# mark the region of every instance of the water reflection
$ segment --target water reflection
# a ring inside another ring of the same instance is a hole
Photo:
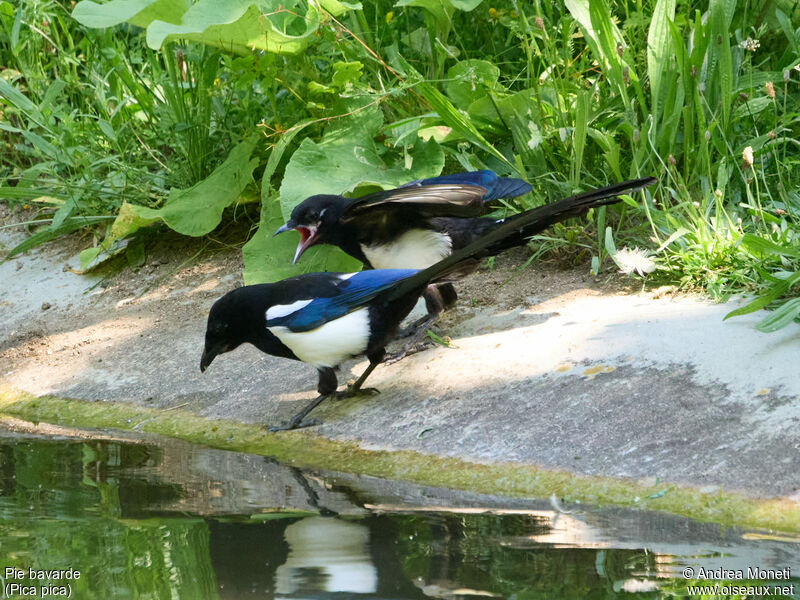
[[[76,568],[83,576],[74,583],[73,598],[364,598],[517,598],[652,598],[686,596],[686,583],[680,575],[681,566],[790,568],[800,574],[800,542],[765,539],[660,513],[584,508],[582,513],[556,515],[547,502],[504,499],[348,475],[309,473],[256,456],[211,450],[172,441],[145,444],[119,440],[56,440],[0,434],[0,566],[27,569]]]

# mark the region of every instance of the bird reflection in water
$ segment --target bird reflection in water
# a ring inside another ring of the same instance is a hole
[[[285,563],[278,568],[275,575],[275,589],[277,598],[326,597],[327,593],[345,593],[372,596],[378,589],[378,574],[369,552],[369,529],[366,525],[324,517],[309,517],[289,525],[285,530],[284,535],[290,549]]]

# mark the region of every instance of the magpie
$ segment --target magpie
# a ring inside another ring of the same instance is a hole
[[[472,242],[502,221],[474,218],[488,212],[487,204],[493,200],[517,197],[530,191],[532,186],[520,179],[499,177],[490,170],[481,170],[412,181],[392,190],[381,191],[355,198],[348,198],[338,195],[317,195],[309,197],[294,208],[288,221],[276,231],[274,235],[294,229],[301,235],[292,263],[297,261],[306,249],[317,244],[334,244],[369,268],[385,269],[398,268],[425,268]],[[457,296],[451,282],[430,286],[424,294],[428,316],[417,324],[429,323],[447,307],[455,303]]]
[[[335,245],[370,268],[426,268],[505,223],[505,219],[482,217],[488,210],[488,203],[496,199],[516,197],[529,192],[532,186],[520,179],[499,177],[490,170],[482,170],[448,175],[414,181],[392,190],[381,191],[356,198],[347,198],[336,195],[317,195],[307,198],[294,208],[288,221],[276,231],[275,235],[293,229],[298,231],[300,238],[294,258],[295,263],[307,248],[319,243]],[[450,282],[430,286],[423,292],[428,314],[403,331],[401,337],[415,334],[400,352],[386,358],[386,363],[392,363],[422,348],[427,329],[445,309],[453,305],[457,299],[455,288]],[[529,233],[507,238],[493,247],[485,255],[490,256],[525,243],[529,237],[542,229],[535,224]],[[633,182],[626,182],[598,190],[599,194],[628,189]],[[587,212],[565,212],[559,220]]]
[[[326,398],[358,395],[367,377],[383,359],[387,343],[393,339],[401,322],[410,312],[429,284],[461,278],[477,267],[479,259],[506,245],[512,245],[568,216],[583,214],[592,207],[614,203],[618,194],[635,191],[656,182],[654,178],[644,178],[585,193],[524,212],[509,218],[461,249],[425,269],[379,269],[348,273],[309,273],[273,283],[244,286],[230,291],[215,302],[209,312],[200,369],[203,373],[218,355],[232,350],[244,343],[250,343],[267,354],[311,363],[318,371],[318,396],[282,426],[270,430],[292,429],[313,424],[318,421],[304,422],[305,417]],[[359,378],[345,390],[339,392],[335,369],[346,359],[364,354],[370,363]]]

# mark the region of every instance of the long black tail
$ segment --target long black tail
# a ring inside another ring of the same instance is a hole
[[[499,252],[505,249],[522,244],[525,239],[542,231],[551,225],[570,217],[584,215],[590,208],[616,203],[620,194],[634,192],[649,186],[658,181],[653,176],[620,183],[583,193],[532,209],[508,219],[498,226],[465,247],[455,252],[441,261],[423,270],[387,291],[388,299],[398,298],[411,291],[429,283],[451,276],[455,273],[463,274],[476,264],[476,259]]]
[[[499,241],[490,245],[482,255],[487,256],[493,255],[507,249],[522,245],[529,238],[543,231],[554,224],[572,217],[581,216],[585,214],[592,208],[613,204],[620,201],[619,195],[624,193],[633,192],[653,184],[657,181],[654,177],[649,177],[615,184],[566,198],[544,206],[535,208],[507,219],[507,222],[519,223],[524,220],[524,225],[515,233],[511,233],[505,236]],[[533,214],[537,216],[531,221],[528,216]]]

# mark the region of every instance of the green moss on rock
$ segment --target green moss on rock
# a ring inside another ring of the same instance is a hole
[[[0,388],[0,414],[37,422],[85,428],[111,428],[160,434],[223,449],[269,456],[293,466],[354,473],[485,493],[544,498],[554,494],[569,501],[598,505],[612,505],[661,510],[701,520],[745,527],[800,532],[800,504],[788,500],[751,498],[732,492],[703,493],[690,487],[667,484],[653,486],[616,478],[587,476],[507,462],[480,463],[407,451],[366,450],[355,443],[329,440],[307,431],[271,433],[259,425],[207,419],[185,411],[153,409],[114,402],[91,402],[46,396],[34,397],[9,388]]]

